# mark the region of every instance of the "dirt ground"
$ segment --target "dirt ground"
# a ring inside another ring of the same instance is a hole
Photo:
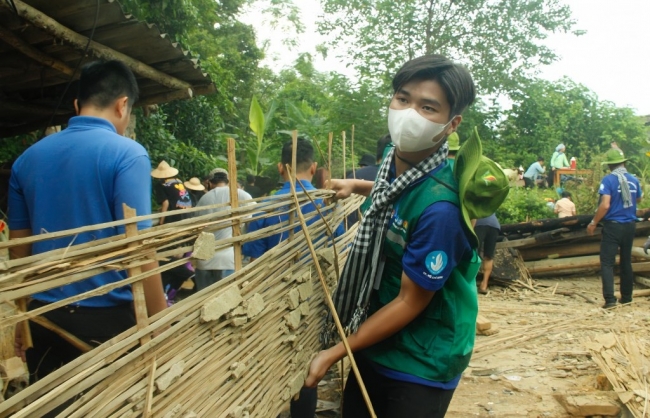
[[[603,304],[599,277],[536,281],[537,293],[527,290],[517,290],[491,285],[489,295],[479,295],[480,312],[500,331],[492,336],[477,335],[474,355],[462,378],[448,411],[448,417],[571,417],[553,395],[571,393],[589,394],[601,400],[597,381],[602,372],[592,359],[584,344],[586,340],[613,331],[628,332],[647,341],[650,328],[650,299],[639,297],[632,304],[605,311],[599,307]],[[338,404],[338,384],[332,375],[329,381],[325,381],[320,391],[321,397],[329,400],[328,407]],[[319,412],[319,417],[334,417],[338,415],[334,410]],[[620,417],[633,416],[623,407]],[[570,296],[560,295],[561,292],[576,294]],[[588,301],[577,294],[583,295],[592,300]],[[607,381],[601,375],[601,384]]]

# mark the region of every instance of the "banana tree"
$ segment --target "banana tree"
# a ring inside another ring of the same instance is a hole
[[[265,114],[255,95],[252,99],[249,114],[249,126],[251,130],[255,135],[255,141],[248,142],[246,145],[246,154],[251,167],[246,168],[252,174],[257,175],[261,166],[263,167],[270,164],[270,159],[261,156],[268,147],[264,142],[265,129],[269,126],[277,107],[276,101],[271,102],[268,112]]]

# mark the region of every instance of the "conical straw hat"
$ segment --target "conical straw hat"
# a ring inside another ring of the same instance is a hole
[[[205,190],[205,187],[200,181],[197,177],[193,177],[188,181],[184,181],[184,186],[188,189],[197,191],[201,191]]]
[[[161,179],[173,177],[177,175],[179,171],[171,166],[164,160],[160,162],[157,168],[151,171],[151,176],[155,178],[163,178]]]

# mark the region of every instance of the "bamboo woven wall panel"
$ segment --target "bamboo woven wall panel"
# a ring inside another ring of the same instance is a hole
[[[175,417],[192,416],[217,417],[276,416],[302,387],[310,358],[319,348],[318,335],[326,310],[314,263],[319,262],[330,284],[334,284],[355,232],[354,227],[334,241],[328,237],[326,221],[331,230],[360,205],[361,199],[356,197],[320,209],[332,209],[322,219],[316,211],[307,214],[307,220],[318,218],[307,228],[318,253],[318,260],[311,259],[304,234],[297,234],[226,279],[181,301],[150,319],[150,323],[140,330],[136,326],[78,358],[0,405],[0,416],[37,417],[61,405],[67,406],[60,417],[133,417],[138,416]],[[145,230],[132,239],[122,235],[109,240],[77,245],[28,258],[10,261],[0,265],[0,300],[14,300],[43,290],[86,278],[106,269],[124,269],[192,250],[194,241],[203,233],[231,226],[234,220],[250,220],[294,211],[291,196],[280,196],[272,199],[258,200],[257,204],[231,209],[225,205],[210,207],[221,211],[205,214],[205,208],[189,210],[197,216],[182,221]],[[144,279],[144,273],[35,311],[13,314],[1,319],[0,328],[10,327],[22,320],[76,300],[107,292],[112,288]],[[299,223],[295,215],[285,224],[210,244],[210,251],[295,228]],[[85,230],[98,229],[104,225],[44,235],[2,244],[8,246],[61,236],[73,237]],[[186,262],[189,258],[182,256],[157,269],[163,271]],[[330,196],[329,192],[318,191],[310,193],[312,199]],[[144,219],[138,217],[127,221],[113,222],[110,227]],[[299,192],[300,205],[308,203],[309,197]],[[141,338],[150,335],[154,337],[143,344]]]

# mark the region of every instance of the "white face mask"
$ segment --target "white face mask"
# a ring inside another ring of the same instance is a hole
[[[388,117],[388,126],[392,141],[399,150],[403,152],[416,152],[437,146],[444,138],[444,136],[434,143],[433,139],[445,130],[451,122],[451,120],[446,124],[441,124],[433,122],[423,117],[415,110],[411,108],[402,110],[396,110],[389,108]]]

